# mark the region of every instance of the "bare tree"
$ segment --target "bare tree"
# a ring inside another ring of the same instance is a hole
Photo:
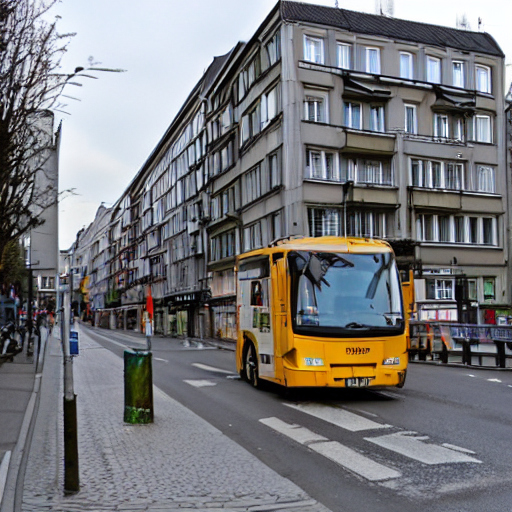
[[[76,68],[72,73],[62,73],[61,60],[74,34],[60,34],[57,29],[58,18],[51,20],[49,11],[59,0],[0,0],[0,257],[8,242],[17,238],[42,222],[39,214],[57,201],[56,180],[45,179],[45,163],[50,156],[54,145],[53,124],[48,122],[50,111],[63,111],[64,89],[70,85],[81,85],[79,79],[85,77],[95,78],[89,71],[120,71],[89,66]]]

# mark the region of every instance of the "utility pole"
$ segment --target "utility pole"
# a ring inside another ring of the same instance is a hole
[[[70,353],[70,336],[71,302],[70,298],[73,284],[72,270],[70,268],[68,289],[64,296],[64,302],[62,312],[63,335],[62,342],[64,358],[64,395],[63,399],[64,411],[64,489],[65,493],[74,493],[79,491],[79,465],[77,431],[77,423],[76,396],[74,392],[73,375],[73,359]]]

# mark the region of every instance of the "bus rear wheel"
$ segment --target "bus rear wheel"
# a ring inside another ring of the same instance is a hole
[[[255,387],[258,387],[259,383],[258,370],[258,363],[257,359],[256,350],[253,343],[249,341],[246,341],[244,353],[243,364],[244,362],[243,376],[245,380]]]

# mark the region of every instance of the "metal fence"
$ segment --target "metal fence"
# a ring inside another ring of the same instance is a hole
[[[410,321],[409,350],[409,360],[431,360],[446,363],[453,362],[475,366],[506,368],[512,368],[512,326],[505,326],[481,324],[459,324],[446,322],[418,321]]]

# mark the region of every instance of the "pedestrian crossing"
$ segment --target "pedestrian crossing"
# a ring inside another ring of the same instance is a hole
[[[258,421],[276,432],[304,446],[334,462],[341,467],[371,482],[381,483],[400,479],[404,474],[397,466],[396,454],[428,466],[438,466],[456,463],[482,464],[482,461],[475,457],[476,453],[468,449],[447,443],[440,444],[432,443],[429,437],[412,431],[404,431],[391,425],[374,421],[335,405],[316,403],[283,403],[283,405],[336,426],[353,433],[364,433],[358,441],[364,448],[359,450],[323,436],[301,425],[287,423],[275,416],[261,419]],[[388,454],[389,464],[375,458],[371,449],[372,445],[382,448]]]

